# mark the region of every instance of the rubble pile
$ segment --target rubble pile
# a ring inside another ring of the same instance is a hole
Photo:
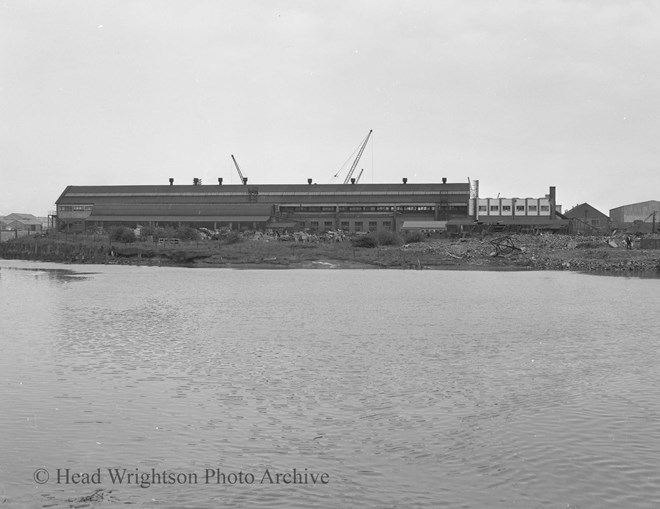
[[[493,266],[540,270],[570,270],[590,272],[660,272],[660,253],[645,252],[638,249],[626,250],[623,235],[608,237],[603,236],[581,237],[554,234],[538,235],[513,234],[508,236],[475,238],[450,239],[403,245],[400,250],[422,256],[427,260],[431,257],[436,264]]]

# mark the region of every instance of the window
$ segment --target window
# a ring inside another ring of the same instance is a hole
[[[340,224],[340,229],[345,230],[349,230],[350,226],[348,221],[341,221]]]
[[[510,212],[511,210],[511,206],[509,205],[503,205],[502,207],[502,211],[505,212]]]
[[[599,226],[600,224],[600,220],[598,219],[592,219],[591,221],[591,225],[594,226]]]
[[[516,212],[524,212],[525,210],[525,206],[523,205],[516,205]]]
[[[311,221],[310,223],[310,227],[315,230],[318,230],[319,226],[319,222],[317,221]]]
[[[354,224],[354,225],[355,232],[361,232],[363,227],[363,223],[360,221],[356,221]]]
[[[487,210],[487,206],[485,205],[479,205],[478,210],[481,212],[486,212]]]
[[[392,225],[391,221],[383,221],[383,229],[386,230],[391,231],[392,229]]]
[[[377,222],[375,221],[370,221],[369,224],[369,231],[372,232],[376,231],[377,229]]]
[[[333,228],[333,222],[331,221],[325,221],[324,224],[324,228],[327,232],[327,230],[332,230]]]
[[[531,212],[536,212],[537,210],[537,206],[535,205],[529,205],[528,210]]]
[[[497,205],[491,205],[490,207],[490,211],[493,212],[498,212],[499,210],[499,206]]]
[[[543,212],[549,212],[550,208],[548,205],[541,205],[540,210]]]

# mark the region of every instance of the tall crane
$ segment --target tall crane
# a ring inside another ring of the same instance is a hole
[[[348,184],[350,180],[355,169],[356,168],[365,148],[371,135],[374,130],[370,130],[368,134],[364,140],[354,161],[343,183]]]
[[[362,168],[359,173],[356,179],[356,184],[359,183],[360,180],[364,170],[364,168]]]
[[[232,153],[231,157],[238,173],[240,180],[243,185],[246,185],[248,180],[247,177],[244,177],[236,160],[233,154]]]

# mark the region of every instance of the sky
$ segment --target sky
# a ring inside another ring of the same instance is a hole
[[[360,182],[427,182],[480,180],[480,197],[544,197],[553,185],[564,211],[585,201],[607,214],[611,208],[660,197],[660,1],[559,0],[313,0],[0,0],[0,215],[18,212],[46,216],[67,185],[130,185],[187,184],[200,177],[204,185],[240,182],[230,156],[234,155],[249,183],[306,183],[309,177],[319,184],[342,182],[369,130],[374,130],[355,171],[364,170]]]

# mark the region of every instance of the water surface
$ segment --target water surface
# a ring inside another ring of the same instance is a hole
[[[139,507],[374,507],[528,508],[657,507],[660,503],[660,377],[657,329],[659,279],[614,278],[557,272],[381,271],[370,270],[282,271],[61,265],[0,260],[0,499],[9,507],[92,507],[130,504]],[[108,471],[144,474],[155,481],[146,488],[113,479]],[[100,473],[100,483],[73,484],[73,477]],[[34,480],[36,469],[46,469],[50,478],[42,485]],[[307,483],[290,483],[294,469]],[[241,474],[255,481],[228,483]],[[182,477],[168,483],[165,473]]]

